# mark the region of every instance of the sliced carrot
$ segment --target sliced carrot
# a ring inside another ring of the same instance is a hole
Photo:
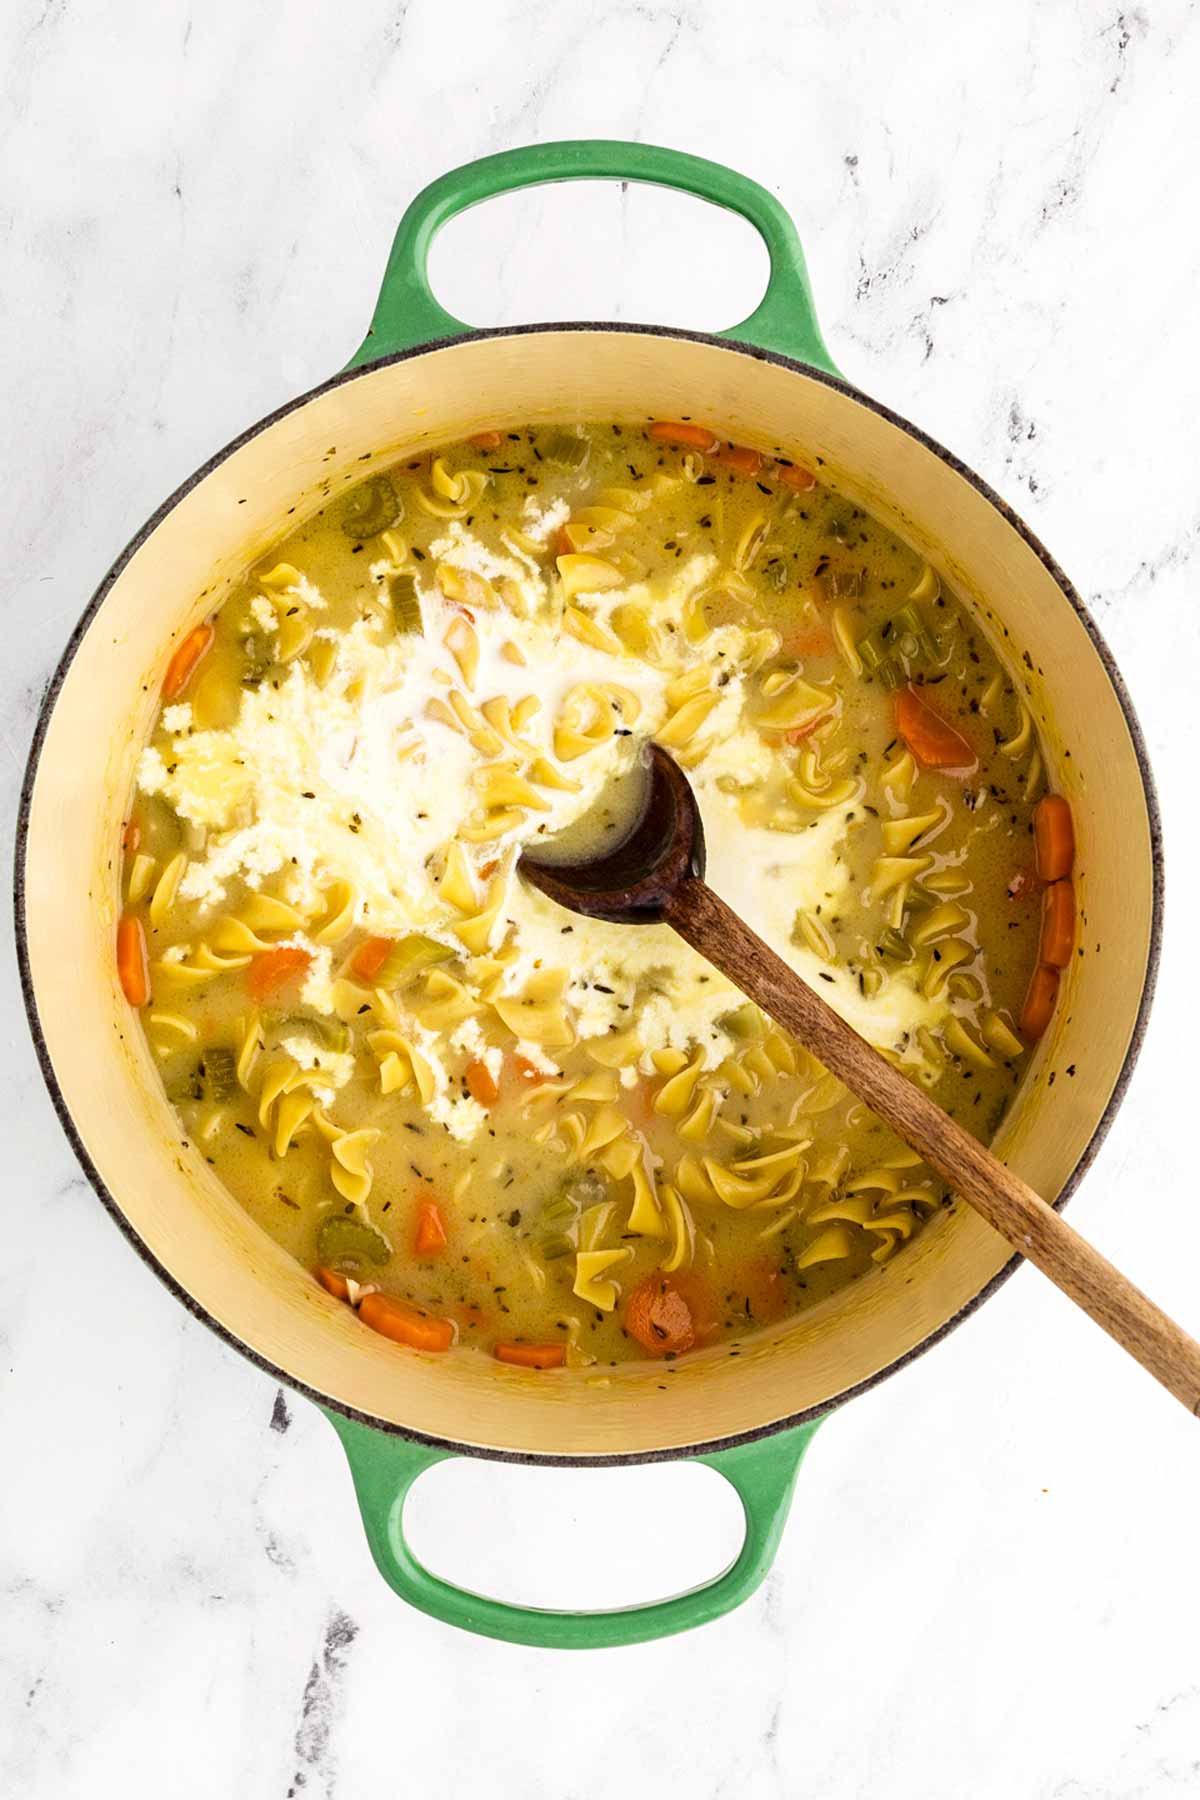
[[[316,1270],[316,1279],[325,1290],[341,1301],[347,1301],[349,1297],[349,1289],[346,1281],[341,1275],[325,1266],[319,1266]]]
[[[130,819],[124,825],[121,837],[121,847],[124,854],[129,855],[137,854],[141,840],[141,833],[140,828],[134,820]]]
[[[1059,970],[1064,969],[1070,960],[1075,938],[1075,899],[1073,885],[1068,878],[1051,883],[1045,890],[1040,949],[1041,962]]]
[[[427,1257],[437,1254],[447,1244],[447,1230],[439,1205],[435,1202],[425,1202],[419,1209],[413,1247],[415,1256]]]
[[[497,1343],[494,1348],[494,1356],[502,1362],[516,1366],[541,1370],[561,1367],[565,1359],[565,1346],[561,1344],[546,1344],[542,1345],[514,1341]]]
[[[976,768],[978,759],[969,741],[926,702],[910,682],[894,694],[894,708],[897,731],[919,762],[927,767],[943,769],[956,773],[968,774]]]
[[[621,1090],[621,1107],[637,1130],[647,1130],[658,1116],[654,1111],[654,1101],[659,1089],[665,1084],[660,1076],[639,1075],[636,1081],[629,1088]]]
[[[472,447],[482,451],[489,451],[499,448],[502,442],[502,435],[499,431],[492,430],[481,432],[471,435],[467,441]]]
[[[625,1330],[651,1355],[678,1354],[692,1347],[696,1340],[696,1326],[691,1307],[679,1283],[670,1275],[658,1272],[642,1281],[629,1296],[624,1315]]]
[[[135,915],[124,915],[117,927],[116,951],[118,975],[123,994],[131,1006],[140,1007],[146,1004],[150,996],[150,990],[146,939],[141,919]]]
[[[554,539],[554,553],[556,558],[576,554],[576,549],[565,524],[559,527]]]
[[[781,463],[776,466],[775,474],[777,479],[786,486],[796,491],[807,491],[816,485],[816,476],[809,470],[799,465]]]
[[[454,1326],[450,1320],[422,1313],[382,1293],[376,1292],[364,1296],[358,1308],[359,1316],[371,1329],[397,1342],[419,1350],[443,1352],[449,1349],[454,1340]]]
[[[727,443],[713,453],[713,459],[721,466],[743,476],[754,477],[760,473],[764,460],[760,452],[748,447]]]
[[[687,421],[657,421],[648,426],[648,434],[653,440],[696,449],[710,455],[718,449],[719,440],[716,434],[709,429]]]
[[[481,1060],[470,1062],[465,1071],[464,1078],[469,1093],[481,1106],[488,1107],[494,1105],[499,1096],[499,1087],[486,1063]]]
[[[512,1057],[512,1067],[515,1077],[522,1086],[535,1086],[551,1078],[549,1073],[522,1055],[517,1054]]]
[[[755,1319],[760,1322],[772,1322],[781,1317],[789,1310],[789,1297],[787,1283],[776,1256],[763,1255],[755,1259],[746,1269],[744,1279],[746,1298],[750,1301]]]
[[[377,977],[393,947],[393,940],[386,937],[371,937],[359,944],[350,958],[348,969],[351,974],[362,981],[371,982]]]
[[[254,957],[246,969],[246,984],[252,996],[257,999],[264,999],[300,976],[307,968],[312,960],[309,952],[295,945],[284,945]]]
[[[1037,803],[1033,817],[1037,873],[1044,882],[1055,882],[1070,874],[1073,866],[1075,845],[1072,811],[1069,804],[1061,795],[1048,794]]]
[[[833,637],[828,626],[818,620],[807,625],[794,625],[788,630],[782,630],[779,648],[785,657],[827,657],[833,648]]]
[[[809,625],[799,626],[782,634],[781,652],[784,656],[798,658],[827,655],[833,647],[832,636],[828,628],[821,622]]]
[[[722,1327],[719,1301],[710,1284],[693,1271],[683,1271],[673,1277],[676,1288],[683,1296],[692,1314],[697,1346],[702,1346],[720,1335]]]
[[[453,1309],[455,1316],[466,1329],[477,1329],[486,1325],[488,1316],[483,1308],[475,1303],[461,1303]]]
[[[1050,1022],[1055,1008],[1059,987],[1059,975],[1057,970],[1045,964],[1041,964],[1035,970],[1026,995],[1018,1025],[1020,1035],[1029,1042],[1034,1042],[1042,1036]]]
[[[205,622],[195,628],[179,645],[170,659],[162,686],[162,694],[165,699],[173,699],[185,688],[196,667],[211,647],[214,637],[213,625]]]

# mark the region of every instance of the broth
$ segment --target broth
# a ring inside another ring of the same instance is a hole
[[[768,461],[686,422],[500,431],[367,477],[283,541],[173,657],[126,829],[118,966],[183,1123],[228,1188],[262,1226],[377,1329],[418,1350],[474,1346],[528,1367],[587,1366],[739,1342],[867,1273],[883,1279],[948,1195],[912,1152],[666,926],[611,926],[563,912],[514,873],[523,844],[573,859],[624,834],[639,800],[638,747],[654,737],[688,769],[704,818],[711,884],[857,1028],[984,1140],[993,1135],[1051,1006],[1074,926],[1066,804],[1046,794],[1043,752],[1015,685],[967,610],[905,544],[798,465]]]

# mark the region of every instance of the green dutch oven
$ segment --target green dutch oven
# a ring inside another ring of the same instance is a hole
[[[535,1375],[468,1354],[438,1358],[398,1350],[362,1327],[251,1222],[179,1136],[145,1046],[116,983],[113,946],[118,897],[114,847],[165,662],[180,633],[220,601],[248,563],[345,479],[499,423],[694,416],[738,442],[819,462],[827,479],[911,542],[966,597],[991,637],[1029,652],[1013,671],[1049,745],[1052,782],[1074,805],[1085,947],[997,1147],[1040,1193],[1065,1199],[1094,1155],[1129,1074],[1149,1003],[1159,935],[1160,887],[1156,806],[1140,732],[1112,659],[1074,590],[1032,534],[979,478],[920,431],[845,382],[822,342],[795,227],[771,194],[728,169],[675,151],[600,140],[519,148],[442,176],[416,198],[400,224],[367,340],[345,371],[250,428],[166,501],[106,576],[72,637],[46,697],[28,767],[18,841],[18,938],[30,1020],[54,1104],[94,1188],[133,1243],[186,1306],[267,1371],[320,1403],[344,1444],[375,1562],[399,1595],[439,1619],[496,1638],[562,1648],[625,1644],[684,1630],[723,1615],[756,1589],[776,1552],[799,1465],[821,1417],[940,1338],[986,1296],[1013,1267],[1007,1247],[965,1208],[937,1220],[895,1262],[805,1315],[761,1335],[739,1356],[685,1358],[665,1393],[654,1370],[632,1365],[600,1386],[577,1370]],[[645,1607],[589,1614],[523,1609],[463,1591],[424,1569],[404,1540],[404,1501],[412,1482],[437,1460],[459,1453],[538,1464],[605,1465],[691,1457],[713,1467],[738,1490],[746,1536],[734,1564],[701,1589]],[[447,314],[429,291],[425,258],[438,227],[471,204],[531,184],[580,178],[646,181],[684,190],[744,216],[760,233],[771,257],[768,291],[749,319],[717,335],[627,325],[574,323],[475,332]],[[106,757],[80,766],[79,743],[109,745]]]

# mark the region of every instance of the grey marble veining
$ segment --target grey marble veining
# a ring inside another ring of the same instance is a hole
[[[5,470],[0,492],[5,653],[0,659],[0,778],[6,855],[22,766],[40,695],[80,608],[117,551],[172,487],[239,428],[339,366],[362,336],[397,215],[416,187],[451,165],[516,142],[576,135],[637,136],[725,159],[778,192],[801,225],[827,339],[848,376],[951,445],[1025,515],[1092,603],[1127,675],[1159,771],[1172,893],[1157,1014],[1127,1105],[1071,1210],[1104,1250],[1196,1327],[1200,1221],[1190,1129],[1196,976],[1195,692],[1200,665],[1196,176],[1200,19],[1194,4],[1012,1],[1005,8],[690,0],[300,3],[13,0],[0,13]],[[327,1799],[374,1791],[705,1800],[1137,1800],[1200,1792],[1196,1428],[1034,1275],[1020,1275],[948,1344],[824,1427],[806,1464],[778,1565],[757,1599],[722,1624],[665,1645],[568,1658],[468,1639],[404,1610],[373,1574],[338,1445],[324,1422],[193,1323],[134,1256],[87,1189],[57,1128],[27,1042],[11,957],[2,965],[5,1197],[0,1289],[0,1792],[30,1800],[138,1796]],[[744,233],[668,196],[587,190],[506,201],[454,226],[433,259],[444,301],[476,322],[583,314],[717,326],[750,309],[763,261]],[[507,1593],[597,1602],[718,1566],[731,1522],[703,1471],[649,1470],[613,1478],[610,1527],[577,1476],[493,1469],[486,1493],[460,1468],[415,1513],[422,1544],[452,1574],[494,1542],[493,1579]]]

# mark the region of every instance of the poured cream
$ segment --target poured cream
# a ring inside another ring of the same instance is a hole
[[[477,805],[470,779],[483,760],[465,735],[428,713],[430,703],[466,686],[443,635],[459,613],[430,580],[418,583],[423,631],[385,638],[375,619],[364,619],[336,638],[336,666],[323,684],[298,661],[278,684],[244,692],[236,721],[228,730],[195,731],[188,708],[172,708],[163,721],[174,733],[168,752],[148,747],[141,759],[139,783],[209,835],[183,875],[179,896],[215,909],[236,878],[256,885],[278,876],[285,895],[308,909],[337,875],[355,884],[361,925],[389,937],[420,930],[460,949],[452,929],[461,917],[438,896],[434,869]],[[463,568],[519,583],[520,610],[476,612],[479,664],[468,697],[474,706],[498,696],[515,705],[532,694],[539,709],[520,733],[571,786],[545,789],[546,811],[524,813],[511,832],[469,852],[477,869],[501,858],[506,891],[492,935],[509,949],[500,992],[516,994],[539,968],[568,967],[567,998],[578,1034],[586,1039],[624,1028],[640,988],[654,991],[637,1016],[644,1051],[700,1044],[713,1064],[732,1047],[719,1021],[741,1001],[737,988],[664,926],[614,925],[566,914],[515,875],[520,847],[583,820],[634,765],[640,745],[665,719],[667,681],[701,659],[677,631],[678,662],[665,671],[566,637],[547,617],[543,580],[515,560],[495,555],[455,524],[434,548]],[[901,972],[869,999],[845,970],[829,969],[794,935],[797,910],[833,911],[849,880],[843,851],[848,826],[841,812],[818,813],[808,829],[791,834],[746,822],[739,790],[770,770],[773,748],[744,720],[744,683],[730,678],[704,730],[712,746],[691,771],[706,831],[709,882],[793,968],[813,982],[823,973],[822,995],[870,1041],[903,1052],[914,1029],[944,1016],[945,1006],[922,996]],[[554,724],[568,691],[580,683],[616,684],[637,696],[636,729],[565,763],[554,755]],[[683,561],[655,590],[638,583],[638,597],[658,618],[676,620],[710,571],[711,557]],[[327,955],[314,964],[304,989],[308,1004],[332,1011],[333,991]],[[482,1123],[481,1109],[440,1096],[439,1110],[456,1136]],[[707,661],[717,636],[735,653],[741,632],[727,625],[703,646]]]

